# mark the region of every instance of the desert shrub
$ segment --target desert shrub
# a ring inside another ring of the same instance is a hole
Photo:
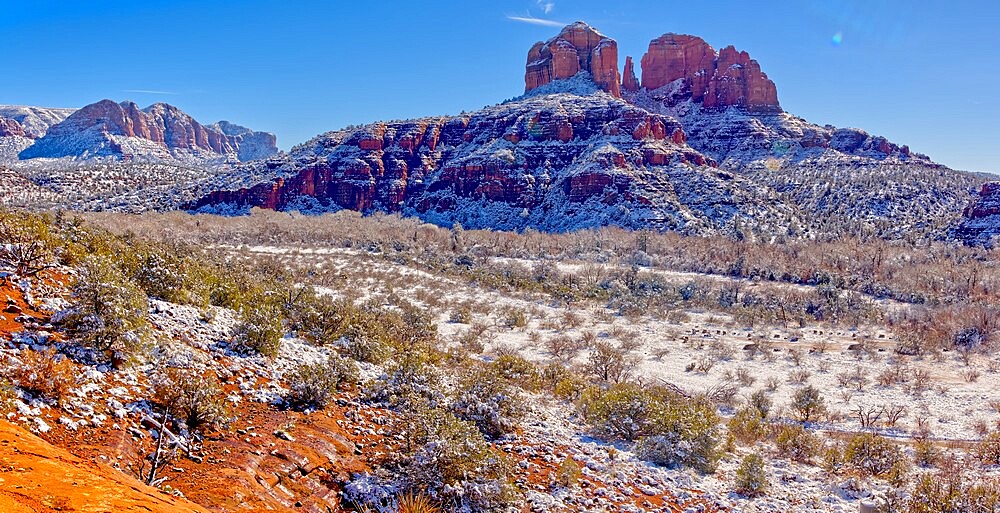
[[[386,334],[370,319],[356,320],[346,327],[343,333],[346,342],[345,347],[347,354],[352,358],[359,361],[377,364],[383,363],[391,355],[391,347],[385,342]]]
[[[4,415],[7,413],[12,411],[15,406],[15,402],[18,398],[17,391],[13,383],[8,378],[4,377],[0,379],[0,415]]]
[[[345,383],[355,383],[359,378],[359,372],[356,364],[349,359],[334,356],[327,361],[301,364],[289,374],[288,379],[290,390],[286,399],[291,406],[298,408],[306,408],[313,407],[321,409],[325,407],[333,397],[339,386]]]
[[[632,384],[617,384],[606,391],[594,386],[585,391],[578,402],[578,407],[598,437],[608,440],[619,440],[631,442],[654,433],[661,414],[666,407],[664,399],[648,389]]]
[[[800,425],[782,425],[777,431],[775,441],[777,449],[778,455],[782,457],[788,458],[794,461],[806,463],[816,456],[821,447],[821,443],[819,439]]]
[[[766,419],[769,415],[773,406],[772,401],[765,390],[757,390],[751,394],[748,400],[747,406],[756,409],[759,413],[761,417]]]
[[[914,444],[914,462],[918,465],[924,467],[929,467],[935,465],[939,460],[941,455],[939,450],[936,446],[933,441],[925,438],[921,438],[916,440]]]
[[[607,390],[592,388],[585,391],[577,405],[597,436],[607,440],[637,441],[636,452],[642,458],[657,464],[667,466],[689,466],[703,472],[712,472],[718,459],[719,419],[714,407],[707,400],[686,398],[661,387],[642,387],[632,384],[616,384]]]
[[[386,404],[393,408],[423,406],[437,407],[443,400],[440,376],[427,354],[419,352],[397,354],[397,359],[387,365],[382,376],[370,383],[363,391],[363,396],[367,401]]]
[[[176,303],[199,302],[189,297],[185,290],[185,274],[182,268],[182,260],[175,254],[157,250],[157,248],[146,247],[137,250],[141,252],[134,270],[128,273],[134,281],[148,296]]]
[[[633,349],[626,345],[617,345],[604,340],[596,342],[588,359],[587,370],[598,379],[606,383],[621,383],[627,380],[641,360],[633,353]]]
[[[524,310],[513,307],[509,307],[502,312],[498,321],[502,325],[510,329],[525,327],[528,323],[527,316]]]
[[[557,399],[568,401],[577,401],[588,386],[587,380],[582,376],[568,369],[562,365],[553,363],[545,366],[540,373],[542,385],[545,389],[552,392]]]
[[[809,385],[800,389],[794,394],[791,406],[799,421],[808,422],[816,420],[818,416],[825,412],[825,406],[824,401],[819,390],[811,385]]]
[[[1000,432],[995,432],[987,435],[974,447],[973,453],[980,462],[985,465],[1000,465]]]
[[[904,506],[904,510],[910,513],[992,513],[1000,509],[1000,486],[994,479],[969,483],[963,481],[963,476],[950,473],[924,474],[918,477],[911,493]]]
[[[765,493],[769,485],[765,471],[763,458],[760,454],[752,453],[743,457],[735,472],[734,481],[735,490],[740,494],[751,497],[755,497]]]
[[[58,240],[50,231],[49,223],[40,216],[23,213],[13,213],[1,212],[0,217],[0,266],[13,270],[19,276],[33,276],[46,269],[54,266],[57,262],[61,247]]]
[[[582,469],[581,465],[571,458],[567,456],[556,470],[556,482],[560,485],[567,488],[577,485],[582,475]]]
[[[470,324],[473,322],[473,315],[470,305],[465,304],[455,307],[451,312],[449,318],[449,322],[453,323]]]
[[[727,424],[728,430],[737,442],[746,445],[754,444],[764,439],[769,435],[770,427],[758,409],[751,407],[744,407],[736,412]]]
[[[499,355],[490,365],[494,373],[509,384],[528,390],[537,390],[541,385],[541,376],[536,366],[531,362],[515,353],[505,352]]]
[[[498,368],[493,365],[487,365],[469,372],[461,381],[456,396],[451,405],[451,411],[460,419],[473,422],[483,435],[489,439],[495,439],[514,430],[523,412],[523,404],[518,393],[500,373]]]
[[[411,417],[414,449],[401,465],[409,489],[422,491],[441,504],[446,504],[460,511],[501,511],[513,505],[519,498],[518,492],[509,479],[511,468],[507,459],[486,442],[474,423],[460,420],[449,412],[436,409],[419,408]]]
[[[247,355],[258,354],[270,358],[276,357],[280,349],[281,340],[285,333],[282,314],[280,308],[272,301],[262,298],[244,306],[240,313],[241,322],[236,328],[233,343],[233,348],[236,352]]]
[[[667,403],[667,407],[656,419],[655,433],[640,440],[636,448],[637,454],[642,458],[657,464],[670,467],[687,466],[706,473],[713,472],[721,454],[718,447],[720,442],[719,419],[714,407],[709,401],[702,399],[690,399],[674,395]]]
[[[226,396],[218,379],[214,373],[172,367],[153,378],[153,401],[164,408],[173,416],[183,422],[192,433],[196,433],[207,427],[222,424],[228,421],[228,408],[225,400]]]
[[[21,362],[16,371],[16,379],[18,386],[27,391],[38,395],[42,397],[60,402],[67,396],[71,388],[76,382],[76,372],[73,364],[50,348],[49,350],[43,352],[31,350],[26,350],[21,353]]]
[[[847,465],[858,473],[866,476],[883,477],[887,476],[905,462],[904,456],[897,445],[884,437],[871,433],[860,433],[851,438],[844,451],[844,459]]]
[[[116,365],[138,358],[147,347],[148,335],[148,299],[144,292],[128,279],[110,257],[97,255],[86,258],[82,263],[79,275],[73,287],[73,306],[65,315],[63,319],[70,329],[87,345],[110,357]]]

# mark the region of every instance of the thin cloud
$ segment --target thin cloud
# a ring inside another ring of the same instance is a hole
[[[144,89],[127,89],[122,91],[128,93],[150,94],[169,95],[179,95],[180,93],[169,91],[148,90]]]
[[[545,14],[550,14],[554,10],[555,6],[555,2],[549,2],[542,0],[537,0],[537,5],[542,9]]]
[[[516,16],[508,15],[505,17],[509,20],[518,22],[551,27],[561,27],[567,24],[565,23],[553,20],[534,17],[529,15],[523,16]]]

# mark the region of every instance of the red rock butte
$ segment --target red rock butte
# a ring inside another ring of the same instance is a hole
[[[598,87],[616,97],[621,97],[621,92],[634,93],[642,88],[651,91],[676,83],[674,98],[690,99],[708,109],[723,109],[729,107],[740,107],[752,112],[781,112],[775,85],[761,69],[759,63],[746,53],[729,46],[718,52],[701,38],[689,35],[665,34],[651,41],[647,52],[641,59],[641,81],[636,78],[632,57],[626,57],[624,69],[620,75],[617,66],[617,43],[583,22],[577,22],[566,27],[554,38],[534,44],[528,54],[525,77],[526,92],[557,80],[569,78],[584,70],[590,73]]]
[[[532,90],[556,80],[570,78],[582,71],[588,71],[599,88],[616,97],[621,97],[620,88],[621,79],[618,70],[618,53],[616,41],[605,36],[582,21],[567,26],[555,37],[545,42],[538,42],[533,45],[528,54],[525,77],[526,92]]]

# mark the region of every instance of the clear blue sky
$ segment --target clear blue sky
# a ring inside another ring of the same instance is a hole
[[[131,99],[144,106],[159,101],[175,104],[205,123],[223,119],[276,133],[284,149],[320,133],[352,124],[473,110],[522,93],[523,67],[529,45],[558,33],[557,27],[511,19],[527,17],[566,23],[583,19],[619,41],[620,54],[640,58],[650,39],[666,32],[697,34],[717,48],[730,44],[749,52],[776,83],[783,108],[813,122],[858,127],[880,134],[959,169],[1000,172],[1000,53],[997,49],[1000,5],[986,1],[803,0],[782,2],[712,1],[588,1],[552,0],[409,2],[355,2],[288,0],[199,1],[181,0],[0,0],[0,58],[4,71],[0,86],[0,103],[76,107],[104,98]]]

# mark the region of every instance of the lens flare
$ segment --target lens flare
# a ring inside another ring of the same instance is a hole
[[[831,40],[831,44],[834,46],[840,46],[843,42],[843,36],[842,32],[837,32],[832,36]]]

